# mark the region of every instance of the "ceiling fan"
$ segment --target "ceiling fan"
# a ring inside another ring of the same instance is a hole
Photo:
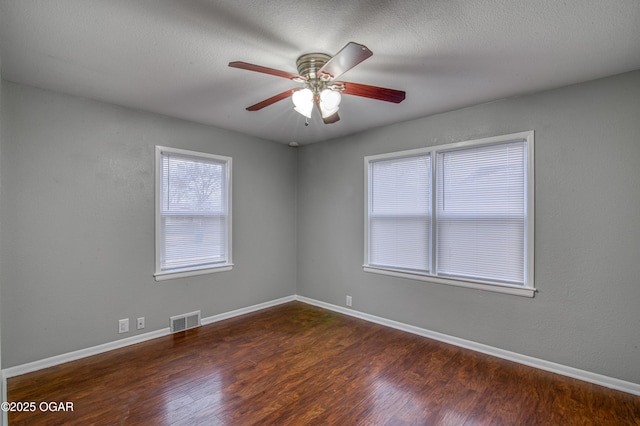
[[[271,68],[239,61],[228,63],[230,67],[268,74],[289,79],[303,84],[303,87],[299,87],[288,90],[246,108],[249,111],[257,111],[291,96],[296,111],[310,119],[314,104],[319,110],[325,124],[336,123],[340,118],[337,112],[341,99],[341,94],[352,95],[390,102],[399,103],[405,99],[405,92],[397,90],[336,80],[341,75],[365,60],[374,54],[365,46],[354,42],[350,42],[332,57],[322,53],[311,53],[300,56],[296,62],[298,74],[291,73]]]

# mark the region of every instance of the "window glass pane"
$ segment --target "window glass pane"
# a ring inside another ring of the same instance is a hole
[[[376,214],[411,214],[428,215],[431,207],[430,185],[431,177],[429,154],[420,156],[377,161],[371,164],[371,213]]]
[[[522,284],[524,279],[524,220],[520,218],[509,220],[503,218],[497,219],[453,219],[441,218],[438,222],[438,240],[437,253],[438,275],[466,278],[474,278],[486,281],[498,281]]]
[[[412,270],[429,272],[430,244],[430,217],[397,217],[393,218],[385,217],[373,217],[370,222],[370,238],[371,242],[370,253],[370,265],[385,266],[395,269]]]
[[[225,163],[221,162],[198,160],[196,161],[190,158],[171,155],[164,155],[163,160],[163,170],[162,191],[163,197],[162,208],[163,212],[222,213],[225,209]]]
[[[161,262],[163,269],[172,269],[226,262],[226,217],[222,216],[217,217],[197,216],[166,216],[161,219],[164,232],[164,242]]]

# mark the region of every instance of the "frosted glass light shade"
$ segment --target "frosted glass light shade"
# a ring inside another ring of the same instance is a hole
[[[337,110],[341,101],[341,96],[340,92],[329,89],[324,89],[320,95],[321,102],[324,108],[328,110]]]
[[[306,117],[310,119],[313,107],[313,94],[311,90],[307,88],[301,90],[294,92],[292,96],[292,100],[295,106],[294,110]]]
[[[326,89],[321,92],[320,97],[320,107],[323,118],[327,118],[334,114],[338,111],[340,102],[341,100],[341,96],[339,92],[328,89]]]
[[[295,106],[298,107],[305,105],[309,103],[312,103],[313,99],[313,93],[310,89],[307,88],[294,92],[292,96],[292,100]]]

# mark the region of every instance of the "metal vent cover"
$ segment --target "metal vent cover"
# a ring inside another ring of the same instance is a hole
[[[170,327],[171,333],[175,333],[181,331],[193,328],[199,327],[201,322],[201,314],[199,310],[194,312],[188,313],[170,317]]]

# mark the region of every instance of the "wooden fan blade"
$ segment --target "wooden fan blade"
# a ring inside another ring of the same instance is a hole
[[[286,98],[291,96],[296,91],[300,90],[300,88],[294,88],[278,94],[260,102],[245,109],[251,111],[257,111],[275,103]]]
[[[330,116],[326,117],[322,117],[322,111],[319,98],[315,95],[314,98],[315,104],[317,108],[324,123],[325,124],[331,124],[336,122],[340,120],[340,118],[338,114],[338,112],[336,112]]]
[[[359,96],[379,100],[396,103],[401,103],[405,98],[406,92],[392,89],[366,85],[357,83],[343,82],[339,82],[344,88],[342,92],[343,94]]]
[[[239,61],[237,61],[228,63],[229,67],[237,68],[252,71],[259,72],[276,76],[298,81],[304,81],[307,79],[299,75],[271,68]]]
[[[319,71],[319,75],[328,75],[331,79],[335,79],[344,73],[357,65],[374,54],[365,46],[354,42],[350,42],[344,47],[326,63],[324,65]]]

